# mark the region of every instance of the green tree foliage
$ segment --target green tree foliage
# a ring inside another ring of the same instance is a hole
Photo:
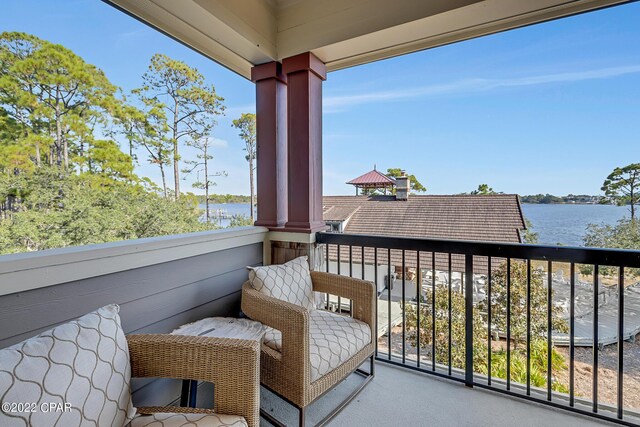
[[[538,233],[534,232],[533,230],[533,226],[532,222],[528,219],[525,218],[525,222],[526,228],[523,233],[523,239],[524,243],[531,244],[537,244],[538,242]]]
[[[171,164],[171,154],[173,145],[168,135],[169,127],[166,116],[164,105],[155,99],[143,99],[144,108],[142,118],[135,111],[128,119],[132,125],[132,143],[141,147],[147,152],[147,159],[150,164],[156,165],[159,169],[161,176],[163,194],[165,198],[168,196],[166,173],[165,168]]]
[[[161,168],[165,197],[166,187],[163,168],[170,164],[173,146],[166,112],[170,110],[156,97],[147,97],[140,93],[133,94],[138,106],[128,104],[126,98],[116,99],[117,88],[109,82],[103,72],[65,48],[24,33],[1,33],[0,38],[0,253],[20,252],[204,230],[213,227],[200,221],[201,213],[196,196],[188,194],[178,200],[168,199],[160,194],[160,189],[147,178],[137,176],[134,172],[135,151],[147,152],[149,161]],[[212,87],[202,89],[186,84],[177,95],[191,100],[191,112],[198,118],[181,121],[180,126],[199,126],[197,132],[210,130],[215,123],[211,118],[219,111],[210,105],[222,99],[216,97]],[[117,141],[126,141],[128,154],[122,151]]]
[[[110,83],[103,72],[62,46],[48,42],[24,33],[0,33],[0,104],[10,117],[23,126],[25,137],[34,136],[24,147],[40,166],[43,155],[49,163],[70,168],[70,153],[75,152],[82,155],[82,142],[90,132],[90,128],[96,121],[103,120],[105,113],[113,109],[115,105],[115,86]],[[42,154],[42,140],[49,142],[46,152]]]
[[[510,268],[511,318],[511,335],[516,347],[523,342],[526,336],[527,292],[527,263],[520,261],[513,261]],[[530,275],[531,310],[530,314],[531,324],[531,332],[533,336],[545,336],[547,328],[547,289],[543,281],[543,272],[538,269],[531,268]],[[501,331],[506,331],[507,295],[507,265],[505,261],[492,272],[492,300],[490,304],[492,312],[492,326]],[[554,330],[567,332],[567,327],[564,321],[560,319],[562,308],[557,306],[552,306],[552,326]],[[489,302],[485,300],[479,304],[479,309],[486,312],[489,308]]]
[[[229,227],[251,226],[254,222],[251,218],[245,215],[239,214],[234,214],[231,218]]]
[[[640,222],[636,220],[626,219],[623,218],[614,225],[603,224],[599,225],[595,224],[588,224],[583,241],[585,246],[592,247],[627,249],[640,249]],[[617,268],[604,266],[599,266],[600,273],[609,276],[617,274]],[[579,270],[584,274],[592,274],[593,270],[593,266],[587,265],[582,265]],[[625,272],[635,277],[640,276],[640,269],[626,268]]]
[[[250,193],[251,203],[251,208],[250,219],[253,223],[255,219],[254,214],[256,201],[255,198],[254,176],[255,168],[254,162],[256,157],[256,119],[255,114],[249,113],[244,113],[237,119],[233,120],[233,126],[239,130],[239,135],[245,144],[246,158],[249,164]]]
[[[180,195],[180,168],[179,163],[181,159],[179,147],[182,140],[196,141],[208,136],[216,123],[216,116],[224,113],[223,98],[217,95],[214,86],[205,84],[205,78],[198,70],[189,66],[184,62],[172,59],[162,54],[155,54],[152,58],[147,72],[143,76],[143,85],[137,92],[145,101],[154,100],[163,104],[166,109],[170,133],[169,139],[172,145],[172,158],[174,177],[174,194],[177,199]]]
[[[635,222],[635,206],[640,203],[640,163],[634,163],[621,168],[615,168],[613,172],[606,178],[601,189],[605,195],[615,201],[620,205],[630,205],[631,220]]]
[[[250,196],[242,195],[220,194],[210,194],[209,199],[210,203],[218,204],[233,203],[250,203]],[[204,196],[197,196],[200,204],[205,202]]]
[[[465,360],[465,300],[462,294],[458,292],[451,292],[451,317],[452,366],[464,370]],[[449,323],[448,318],[448,288],[444,285],[437,285],[435,295],[435,340],[436,362],[442,364],[448,364]],[[420,346],[425,349],[431,349],[433,339],[431,335],[432,321],[431,305],[432,296],[428,291],[425,300],[420,306]],[[412,304],[405,304],[407,328],[408,332],[407,339],[413,346],[417,345],[418,336],[417,321],[417,307]],[[485,340],[475,339],[474,344],[474,370],[481,372],[485,369],[487,349]],[[474,316],[473,321],[474,337],[486,336],[486,328],[479,316]]]
[[[480,184],[477,189],[472,191],[470,194],[475,195],[483,195],[498,194],[492,189],[494,188],[489,187],[488,184]]]
[[[507,308],[506,299],[507,273],[506,262],[496,267],[492,275],[492,302],[486,300],[474,306],[473,327],[473,359],[475,372],[486,374],[488,370],[487,365],[487,326],[485,322],[486,313],[491,309],[492,317],[492,331],[506,331],[506,316]],[[512,338],[511,367],[512,379],[523,382],[526,374],[526,344],[527,267],[525,263],[516,261],[511,264],[511,334]],[[542,279],[542,271],[531,270],[531,324],[532,384],[541,387],[546,386],[546,339],[547,323],[546,312],[547,290]],[[435,340],[436,362],[442,364],[448,364],[449,320],[449,291],[446,285],[438,284],[435,290]],[[463,294],[453,291],[451,295],[451,348],[452,364],[454,368],[465,369],[465,300]],[[431,293],[427,292],[425,302],[420,304],[420,347],[428,351],[431,349],[433,337],[431,335],[432,322]],[[417,309],[416,304],[406,304],[405,311],[408,341],[414,346],[418,344]],[[492,351],[492,375],[501,378],[506,378],[506,350],[498,348]],[[566,332],[568,326],[559,318],[560,308],[553,306],[553,329]],[[557,370],[565,368],[563,356],[553,348],[552,359],[552,369]],[[553,390],[564,391],[567,387],[554,381]]]
[[[21,200],[19,208],[0,221],[0,253],[10,253],[106,242],[202,230],[210,228],[199,221],[199,210],[195,198],[183,198],[176,202],[167,200],[142,185],[132,185],[123,181],[117,181],[104,176],[85,173],[80,175],[68,173],[56,168],[40,168],[33,174],[14,177],[10,187],[16,190]],[[1,175],[0,189],[4,188],[10,177]]]
[[[535,195],[521,196],[521,200],[523,203],[542,204],[548,204],[565,203],[563,198],[555,196],[548,194],[545,195],[541,194]]]
[[[427,188],[422,185],[413,174],[409,175],[409,179],[411,186],[411,190],[418,192],[426,192]],[[387,171],[387,176],[395,178],[402,176],[402,168],[388,168]]]

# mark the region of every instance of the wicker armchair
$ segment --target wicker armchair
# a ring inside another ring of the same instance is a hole
[[[375,311],[376,295],[373,283],[357,279],[321,272],[311,272],[313,291],[335,295],[352,300],[352,315],[359,327],[366,323],[369,334],[366,341],[359,345],[353,355],[339,366],[332,369],[315,379],[311,372],[317,373],[317,359],[312,358],[310,353],[313,349],[314,341],[310,334],[313,330],[314,316],[338,316],[344,322],[345,316],[320,310],[310,312],[299,306],[267,296],[253,289],[247,281],[242,287],[242,310],[249,317],[281,333],[280,352],[268,345],[266,341],[262,345],[261,370],[261,381],[263,385],[299,409],[300,426],[304,425],[306,407],[352,373],[356,372],[366,377],[361,386],[320,423],[321,425],[340,411],[374,376],[373,361],[375,331]],[[368,373],[357,368],[370,357],[370,368]],[[280,424],[267,414],[262,413],[270,422]],[[344,343],[345,338],[341,338],[337,344]]]
[[[218,414],[212,424],[203,419],[200,423],[194,422],[187,425],[239,425],[237,419],[227,418],[223,415],[234,415],[243,417],[249,427],[258,427],[260,398],[259,391],[259,343],[251,340],[158,334],[127,335],[130,356],[132,377],[156,377],[182,379],[193,379],[210,382],[215,385],[215,411],[195,408],[177,407],[146,407],[138,408],[138,414],[145,415],[164,413],[195,414]],[[135,418],[131,425],[146,425],[145,422],[152,423],[154,419],[142,420]],[[143,416],[139,418],[152,418]]]

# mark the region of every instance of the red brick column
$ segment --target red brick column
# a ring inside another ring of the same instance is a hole
[[[285,224],[284,231],[311,233],[326,229],[322,216],[322,83],[326,78],[326,66],[312,53],[308,52],[282,60],[282,69],[287,78],[287,95],[288,109],[287,118],[288,140],[288,220]]]
[[[288,190],[287,175],[287,81],[279,62],[270,62],[252,68],[251,77],[256,86],[256,114],[257,150],[257,202],[258,210],[255,225],[273,228],[282,228],[287,221],[287,194]]]

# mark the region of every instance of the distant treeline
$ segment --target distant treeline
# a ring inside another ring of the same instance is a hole
[[[609,198],[603,196],[581,195],[576,195],[570,194],[566,196],[556,196],[549,194],[539,194],[535,195],[530,195],[520,196],[521,202],[523,203],[538,204],[612,204]]]
[[[209,196],[210,203],[216,204],[229,203],[250,203],[250,196],[242,195],[220,194],[213,194]],[[199,195],[197,196],[199,203],[205,203],[205,195]]]

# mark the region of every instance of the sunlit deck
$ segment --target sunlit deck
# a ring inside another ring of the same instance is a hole
[[[377,362],[375,379],[337,416],[327,426],[420,426],[427,425],[443,427],[454,426],[537,427],[541,426],[586,427],[615,424],[607,422],[505,396],[501,394],[477,388],[467,388],[462,384]],[[310,425],[320,420],[357,385],[361,378],[353,375],[310,407],[307,414]],[[268,409],[284,422],[294,424],[297,414],[295,410],[263,390],[263,409]],[[271,426],[264,419],[261,426]]]

